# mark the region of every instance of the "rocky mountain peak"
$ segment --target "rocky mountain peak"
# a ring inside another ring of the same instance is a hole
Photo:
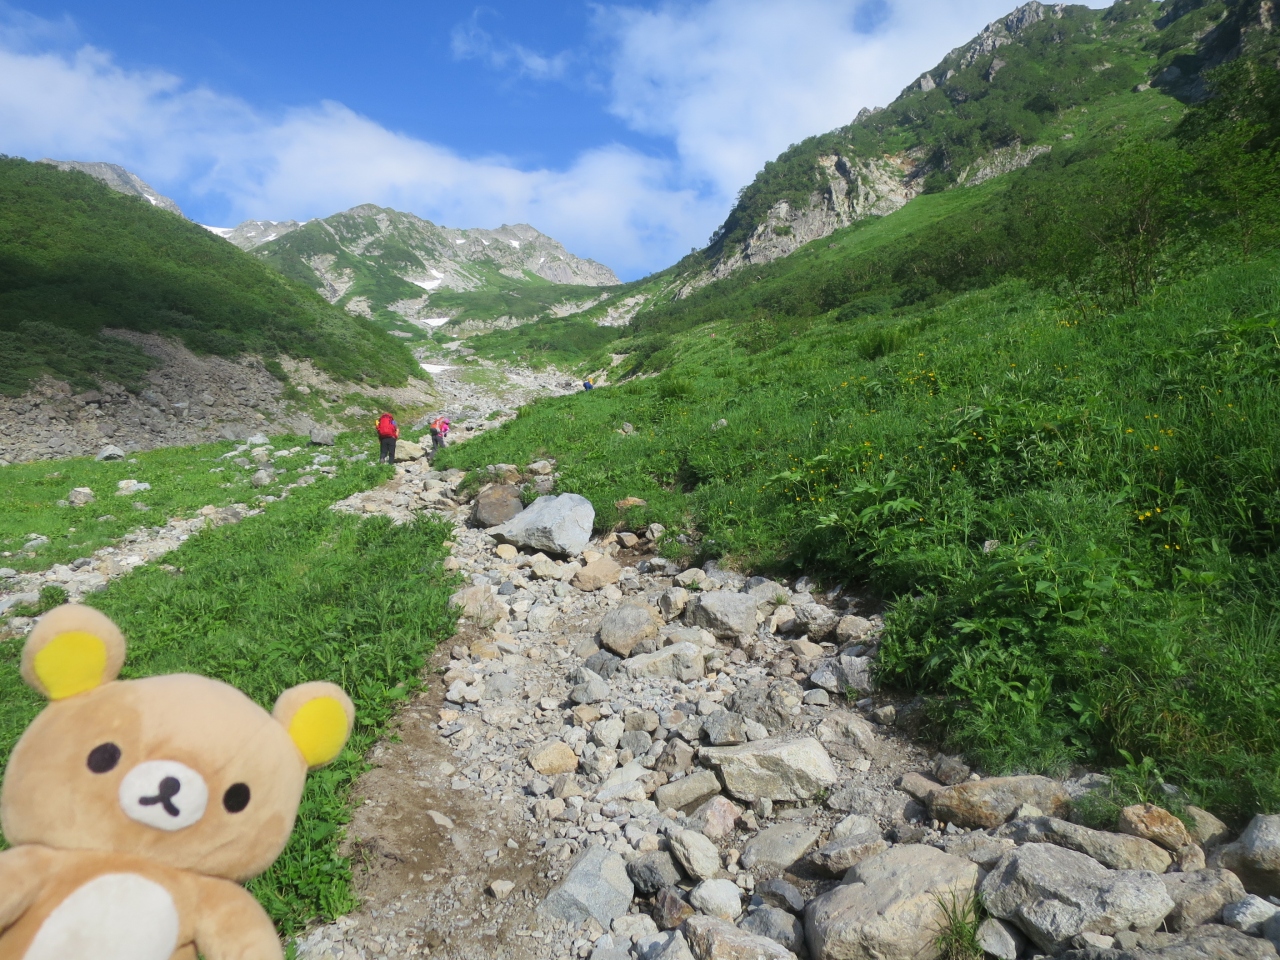
[[[161,194],[140,178],[126,169],[118,165],[104,162],[73,161],[44,158],[38,162],[53,166],[64,171],[74,170],[85,173],[100,181],[114,191],[124,194],[142,197],[154,206],[172,213],[185,217],[178,205],[171,199]]]

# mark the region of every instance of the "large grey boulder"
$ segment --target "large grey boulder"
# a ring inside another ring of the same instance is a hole
[[[778,943],[791,952],[799,954],[804,945],[804,929],[802,921],[787,910],[771,906],[761,906],[738,921],[739,928],[753,935],[770,939]]]
[[[1280,912],[1280,908],[1256,895],[1250,894],[1238,901],[1225,905],[1222,912],[1222,923],[1252,936],[1262,936],[1264,925]]]
[[[336,432],[332,429],[323,426],[315,425],[309,430],[309,439],[311,443],[316,445],[331,446],[335,445],[336,441]]]
[[[1243,899],[1246,892],[1238,877],[1229,871],[1221,869],[1204,869],[1192,872],[1163,874],[1162,879],[1175,906],[1165,921],[1167,928],[1175,932],[1185,931],[1205,923],[1219,921],[1225,906]]]
[[[840,877],[859,863],[886,850],[889,846],[878,832],[869,832],[831,841],[809,854],[806,860],[817,872],[830,877]]]
[[[815,844],[820,834],[818,829],[802,823],[784,823],[767,828],[747,842],[743,848],[741,862],[746,869],[770,874],[778,874],[790,868]]]
[[[839,614],[827,607],[812,601],[807,602],[797,601],[792,604],[797,619],[814,642],[819,642],[828,638],[834,633],[840,620]]]
[[[654,851],[639,856],[627,864],[627,871],[638,895],[648,897],[652,896],[665,886],[675,886],[683,880],[683,876],[671,854],[666,851]]]
[[[691,808],[704,802],[711,797],[719,794],[721,786],[715,774],[708,770],[699,770],[687,776],[658,787],[653,797],[660,810],[674,809],[679,810]]]
[[[940,955],[935,939],[945,920],[940,903],[964,902],[972,897],[980,880],[980,869],[968,860],[950,856],[925,845],[901,845],[862,862],[853,868],[848,881],[810,902],[805,911],[806,938],[813,960],[933,960]]]
[[[722,878],[705,880],[700,883],[690,892],[689,901],[698,910],[704,914],[726,920],[736,920],[742,912],[741,896],[739,888],[734,881]]]
[[[715,844],[700,833],[690,830],[684,830],[674,833],[669,839],[672,854],[688,876],[698,880],[712,879],[719,875],[721,868],[720,856]]]
[[[796,682],[788,678],[772,682],[757,681],[744,684],[725,701],[726,708],[764,726],[771,735],[777,735],[791,728],[793,717],[799,713],[803,692]]]
[[[672,678],[685,682],[701,679],[706,672],[703,652],[701,648],[689,643],[678,643],[647,654],[639,655],[623,661],[620,666],[622,673],[630,679],[649,678]]]
[[[1042,950],[1057,953],[1069,946],[1073,938],[1082,933],[1110,935],[1126,930],[1154,930],[1175,907],[1159,875],[1145,871],[1110,871],[1089,856],[1051,844],[1030,842],[1006,854],[982,883],[981,891],[986,908],[993,915],[1016,923]]]
[[[1053,780],[1042,776],[1023,776],[1019,777],[996,777],[942,788],[934,792],[929,800],[933,818],[965,828],[995,828],[1008,821],[1023,804],[1030,804],[1048,816],[1064,816],[1069,808],[1069,797],[1060,784]]]
[[[727,791],[739,799],[750,802],[760,799],[791,801],[804,801],[834,784],[838,778],[837,771],[823,746],[814,737],[788,741],[765,739],[730,747],[711,747],[699,749],[699,758],[702,763],[716,770]]]
[[[719,638],[726,639],[753,635],[756,629],[758,604],[755,598],[749,595],[720,590],[699,595],[688,607],[686,613],[686,622],[690,625],[704,628]]]
[[[629,657],[640,644],[657,636],[657,625],[647,607],[636,604],[624,604],[606,614],[602,620],[599,630],[600,643],[603,647],[623,658]]]
[[[594,520],[594,509],[587,499],[577,494],[567,493],[562,495],[540,497],[524,510],[510,520],[489,530],[490,534],[501,541],[536,550],[571,556],[580,555],[589,542]]]
[[[518,489],[509,485],[492,485],[483,490],[476,496],[472,511],[472,520],[477,526],[487,528],[506,523],[522,512],[524,508]]]
[[[1086,854],[1109,868],[1125,870],[1146,870],[1163,874],[1173,861],[1166,851],[1151,841],[1130,835],[1124,835],[1095,830],[1052,817],[1034,817],[1015,820],[1004,825],[996,833],[997,837],[1011,839],[1019,843],[1050,843]]]
[[[570,867],[564,879],[554,887],[538,908],[538,912],[572,924],[584,923],[590,917],[607,929],[615,918],[627,914],[634,891],[633,884],[628,876],[625,863],[620,855],[595,845],[586,847]]]
[[[124,450],[117,446],[108,444],[101,449],[95,457],[96,461],[116,461],[125,459],[126,455]]]
[[[1090,948],[1069,951],[1061,955],[1061,960],[1277,960],[1276,948],[1265,940],[1251,937],[1239,931],[1218,924],[1207,924],[1192,930],[1183,938],[1174,938],[1169,942],[1158,942],[1145,945],[1141,948],[1127,950]]]
[[[758,936],[737,927],[727,921],[712,917],[698,915],[689,918],[684,925],[684,933],[696,960],[796,960],[795,955],[774,940]]]
[[[1238,840],[1223,847],[1218,850],[1211,865],[1224,867],[1238,875],[1248,892],[1264,896],[1280,896],[1280,815],[1260,815],[1255,816]]]
[[[848,783],[829,795],[825,805],[832,810],[874,818],[885,821],[900,821],[906,819],[908,806],[915,803],[908,795],[898,790],[880,791],[873,788],[861,786],[856,783]]]

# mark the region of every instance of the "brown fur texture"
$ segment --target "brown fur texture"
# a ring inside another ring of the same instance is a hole
[[[177,938],[168,954],[149,949],[155,960],[194,958],[196,950],[209,960],[281,957],[280,943],[263,909],[238,885],[269,867],[283,849],[292,829],[308,765],[302,751],[309,748],[315,765],[331,760],[344,743],[354,715],[349,699],[332,684],[306,683],[282,694],[274,717],[231,686],[208,678],[181,674],[125,681],[114,680],[123,660],[124,640],[105,616],[83,607],[62,607],[43,618],[24,648],[23,675],[33,687],[55,698],[26,730],[11,754],[0,795],[0,824],[12,849],[0,853],[0,960],[46,957],[51,944],[76,943],[76,924],[105,923],[102,937],[118,936],[126,954],[139,927],[128,928],[130,903],[144,904],[135,922],[168,931],[172,913]],[[309,716],[322,725],[320,742],[332,746],[317,760],[313,737],[298,729]],[[85,685],[84,676],[100,678],[93,688],[67,694]],[[167,892],[171,905],[147,912]],[[97,956],[117,957],[94,941]],[[315,700],[323,708],[306,712]],[[114,934],[117,919],[127,925]]]

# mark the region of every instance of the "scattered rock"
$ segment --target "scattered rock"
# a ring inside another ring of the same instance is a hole
[[[402,463],[420,459],[426,455],[426,450],[420,444],[406,440],[398,440],[395,449],[395,463]]]
[[[544,776],[553,776],[558,774],[575,772],[578,766],[578,759],[571,747],[561,741],[554,741],[534,747],[529,756],[529,762],[535,771]]]
[[[1239,879],[1230,871],[1219,869],[1205,869],[1193,872],[1171,873],[1161,876],[1168,894],[1176,905],[1165,921],[1167,927],[1174,932],[1185,931],[1204,923],[1220,921],[1225,906],[1243,899],[1246,893]]]
[[[838,775],[827,752],[815,738],[787,741],[768,739],[731,747],[712,747],[700,749],[699,760],[717,771],[727,791],[738,799],[750,802],[758,798],[773,800],[805,801],[837,782]]]
[[[1010,821],[997,831],[996,836],[1011,839],[1019,843],[1050,843],[1088,855],[1106,867],[1122,870],[1145,870],[1164,874],[1173,860],[1166,851],[1150,841],[1134,835],[1124,835],[1095,830],[1052,817],[1034,817]]]
[[[514,518],[489,530],[490,534],[501,540],[521,547],[577,557],[583,550],[589,541],[594,519],[594,509],[587,499],[577,494],[568,493],[558,496],[541,496]]]
[[[496,484],[485,488],[476,496],[472,510],[472,521],[479,527],[489,528],[504,524],[513,519],[523,511],[524,507],[517,489],[509,485]]]
[[[690,625],[704,628],[720,639],[731,639],[741,636],[752,636],[756,631],[758,602],[749,595],[719,590],[700,595],[690,604],[685,616],[686,622]]]
[[[1253,936],[1261,936],[1264,924],[1277,914],[1280,908],[1256,895],[1251,894],[1239,900],[1224,905],[1222,909],[1222,922],[1227,926]]]
[[[840,877],[857,864],[886,850],[889,846],[878,832],[870,832],[832,841],[809,854],[806,860],[817,872],[827,876]]]
[[[974,894],[980,879],[980,869],[968,860],[950,856],[928,846],[908,845],[893,848],[854,866],[847,882],[810,902],[805,911],[806,939],[814,960],[925,960],[939,956],[935,938],[945,919],[939,902],[966,901]]]
[[[739,928],[753,935],[773,940],[790,952],[798,954],[804,949],[804,929],[802,921],[792,913],[784,909],[772,906],[763,906],[754,910],[738,922]]]
[[[571,580],[572,585],[585,592],[593,592],[611,584],[617,583],[620,578],[622,569],[619,564],[610,558],[604,557],[589,563],[578,572]]]
[[[1187,815],[1194,822],[1189,832],[1195,843],[1206,849],[1222,845],[1230,840],[1231,833],[1226,824],[1207,811],[1192,805],[1187,805],[1186,810]]]
[[[91,488],[85,487],[78,487],[71,490],[68,496],[68,501],[71,506],[79,507],[87,505],[95,502],[96,498]]]
[[[1062,786],[1052,779],[1040,776],[990,778],[941,789],[933,793],[930,803],[931,813],[935,819],[965,828],[990,828],[997,827],[1009,820],[1024,804],[1031,804],[1047,815],[1057,817],[1065,815],[1069,806],[1069,799]]]
[[[704,914],[726,920],[735,920],[742,912],[741,898],[739,889],[733,881],[726,879],[711,879],[700,882],[690,893],[689,898],[691,905]]]
[[[701,834],[691,830],[682,830],[674,833],[670,838],[671,852],[686,874],[697,880],[708,880],[716,877],[722,872],[719,853],[714,843]]]
[[[1280,815],[1260,815],[1255,816],[1238,840],[1219,849],[1213,865],[1227,868],[1239,877],[1247,891],[1264,896],[1280,896]]]
[[[984,953],[1000,960],[1016,960],[1025,945],[1026,939],[1019,930],[1011,924],[998,918],[986,918],[979,927],[977,933],[977,941]]]
[[[626,676],[632,679],[669,677],[686,682],[701,678],[706,672],[703,653],[700,648],[688,643],[679,643],[654,652],[633,657],[622,662],[621,669]]]
[[[628,911],[634,890],[621,856],[598,846],[587,846],[575,860],[562,881],[554,887],[538,908],[539,912],[565,922],[576,924],[592,918],[607,929],[614,918],[625,915]]]
[[[602,646],[623,658],[629,657],[638,645],[657,636],[657,624],[647,608],[634,604],[625,604],[605,614],[600,627],[600,641]]]
[[[805,901],[799,890],[792,883],[780,878],[772,878],[764,881],[756,886],[756,894],[767,904],[787,910],[794,914],[799,914],[804,910]]]
[[[638,894],[647,897],[653,896],[664,887],[678,885],[684,877],[670,852],[658,850],[641,855],[627,864],[627,872]]]
[[[309,433],[309,439],[312,444],[326,446],[333,446],[336,442],[336,434],[334,430],[320,426],[313,426]]]
[[[1147,803],[1128,806],[1121,810],[1118,820],[1118,832],[1156,843],[1170,851],[1176,851],[1193,843],[1192,839],[1183,823],[1171,813],[1153,804]]]
[[[1041,949],[1059,953],[1079,934],[1087,932],[1111,935],[1124,930],[1153,930],[1175,907],[1159,875],[1142,871],[1110,871],[1086,855],[1050,844],[1029,843],[1006,854],[981,884],[983,901],[991,914],[1018,924]]]
[[[755,935],[728,922],[712,917],[695,915],[689,918],[684,927],[686,937],[696,960],[796,960],[795,955],[773,940]]]
[[[671,930],[681,926],[689,918],[695,915],[695,911],[682,896],[680,890],[674,886],[663,887],[654,897],[652,917],[660,930]]]
[[[94,459],[98,461],[115,461],[124,460],[126,456],[126,452],[119,447],[114,445],[106,445],[100,449]]]
[[[741,861],[745,869],[772,874],[777,874],[787,870],[809,851],[818,839],[820,831],[803,823],[783,823],[763,830],[744,845]]]

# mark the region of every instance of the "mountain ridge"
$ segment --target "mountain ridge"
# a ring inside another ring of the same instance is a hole
[[[85,173],[95,178],[116,192],[145,199],[154,206],[187,219],[176,202],[170,198],[161,194],[135,174],[120,165],[99,161],[73,161],[44,158],[37,162],[53,166],[65,172],[73,170]]]

